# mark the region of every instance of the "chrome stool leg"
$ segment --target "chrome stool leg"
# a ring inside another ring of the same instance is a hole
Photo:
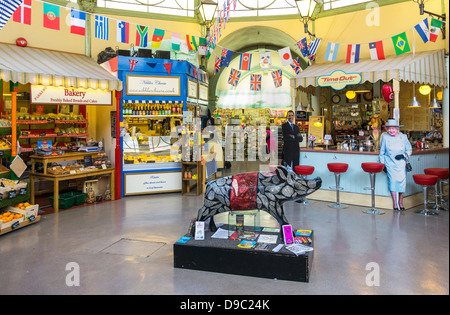
[[[370,214],[382,215],[386,213],[384,211],[380,211],[375,208],[375,177],[376,173],[369,173],[370,177],[371,186],[370,189],[371,191],[372,205],[370,209],[363,211],[363,213]]]
[[[340,185],[340,173],[336,173],[335,171],[334,176],[335,174],[336,192],[336,203],[328,205],[329,207],[333,208],[344,209],[349,207],[340,203],[340,198],[339,191],[342,190],[342,187],[338,186]]]
[[[432,215],[438,215],[438,213],[432,210],[427,209],[427,187],[429,186],[423,185],[423,189],[424,205],[424,209],[422,210],[416,211],[416,213],[427,216]]]

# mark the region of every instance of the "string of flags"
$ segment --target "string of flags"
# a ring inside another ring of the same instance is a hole
[[[384,47],[383,41],[391,41],[396,55],[400,55],[411,51],[411,46],[409,42],[405,31],[396,35],[380,40],[372,42],[359,44],[344,44],[328,42],[324,58],[324,60],[331,61],[336,61],[338,52],[342,46],[346,51],[346,63],[358,63],[360,59],[360,53],[363,46],[367,45],[370,55],[371,60],[381,60],[385,59]],[[417,33],[424,43],[431,42],[436,42],[444,22],[432,17],[430,22],[428,17],[421,21],[409,30]],[[261,67],[267,69],[271,69],[271,52],[266,52],[262,53],[240,53],[239,70],[233,69],[230,71],[229,84],[236,88],[240,75],[236,77],[236,71],[246,71],[250,70],[250,64],[253,54],[259,54]],[[322,40],[312,36],[299,39],[296,44],[304,58],[308,59],[308,66],[315,60],[317,50]],[[297,75],[306,69],[301,69],[299,58],[293,59],[290,48],[286,47],[278,50],[282,66],[290,65]],[[233,52],[226,48],[218,46],[222,48],[222,56],[216,56],[215,63],[214,74],[218,73],[222,67],[228,67]],[[282,86],[281,74],[281,70],[271,72],[275,88]],[[257,82],[255,77],[251,77],[250,90],[257,91]],[[415,41],[412,46],[414,52]]]
[[[167,33],[171,33],[172,45],[172,50],[179,51],[181,46],[181,34],[176,32],[166,32],[165,30],[137,24],[104,16],[81,11],[74,9],[70,9],[70,33],[85,36],[86,34],[86,18],[88,14],[95,15],[94,34],[95,38],[103,40],[110,40],[109,35],[110,26],[116,25],[116,41],[120,43],[131,44],[133,40],[129,33],[135,30],[134,45],[143,48],[148,47],[148,42],[151,35],[151,48],[159,48],[163,39]],[[32,0],[8,0],[6,1],[0,0],[0,30],[11,17],[14,22],[31,25],[31,20]],[[223,9],[219,11],[219,16],[214,27],[209,40],[210,45],[216,43],[230,18],[230,12],[236,7],[236,0],[224,0]],[[60,30],[61,15],[60,8],[66,7],[48,3],[38,0],[43,3],[43,27],[55,30]],[[208,43],[207,38],[186,34],[185,40],[189,51],[197,51],[201,55],[207,55],[208,51],[207,46]],[[150,33],[153,28],[153,34]]]

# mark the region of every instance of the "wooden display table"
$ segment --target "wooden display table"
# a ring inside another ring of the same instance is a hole
[[[32,173],[36,173],[35,167],[35,163],[38,162],[43,163],[44,167],[44,171],[43,174],[47,174],[47,166],[49,163],[56,162],[68,161],[79,160],[84,160],[85,155],[86,156],[91,156],[93,157],[99,153],[97,152],[68,152],[63,155],[51,156],[31,155],[30,158],[32,165]]]
[[[35,202],[35,181],[36,179],[52,181],[54,185],[53,192],[54,201],[53,206],[55,212],[59,212],[59,182],[62,181],[101,175],[110,175],[110,186],[111,192],[115,191],[115,169],[113,168],[101,169],[73,174],[56,175],[47,173],[47,165],[50,163],[55,162],[79,160],[83,160],[85,156],[95,156],[98,152],[71,152],[58,156],[45,156],[31,155],[32,171],[30,174],[30,181],[31,193],[30,200],[33,205]],[[35,163],[39,162],[44,164],[44,173],[35,173]],[[114,193],[111,193],[111,199],[114,200]]]

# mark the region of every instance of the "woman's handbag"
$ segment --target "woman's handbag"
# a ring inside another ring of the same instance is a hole
[[[412,171],[412,167],[410,161],[409,162],[409,157],[406,153],[405,155],[406,165],[406,170],[407,172],[411,172]]]

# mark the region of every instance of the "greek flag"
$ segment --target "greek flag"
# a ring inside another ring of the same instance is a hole
[[[95,37],[100,39],[107,40],[108,40],[108,29],[109,31],[108,24],[108,18],[103,16],[95,15]]]
[[[20,5],[22,4],[24,0],[0,0],[0,31],[2,28]]]

